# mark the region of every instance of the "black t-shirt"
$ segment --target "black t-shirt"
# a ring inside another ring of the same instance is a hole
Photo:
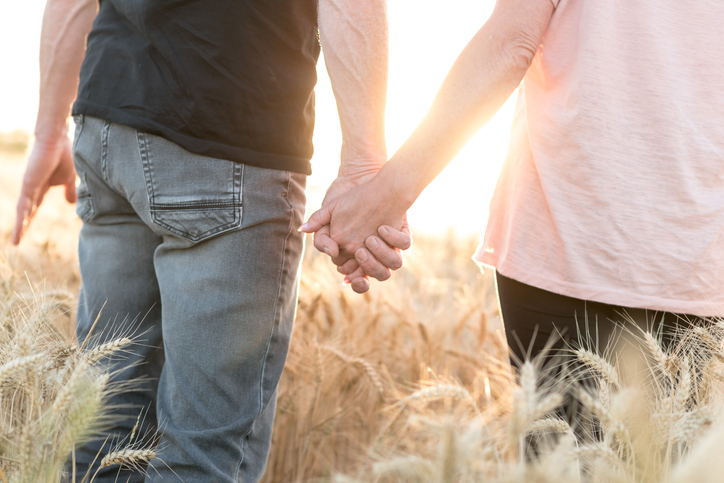
[[[78,96],[72,114],[85,114],[162,136],[195,153],[268,168],[289,170],[306,174],[311,174],[312,136],[314,121],[314,86],[316,82],[316,63],[320,50],[317,35],[317,0],[100,0],[99,12],[87,41],[87,52],[81,71]]]

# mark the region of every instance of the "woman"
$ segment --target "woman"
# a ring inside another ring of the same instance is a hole
[[[602,346],[623,313],[643,324],[653,312],[669,327],[685,313],[694,318],[724,315],[724,133],[724,95],[718,85],[724,71],[717,59],[724,44],[724,2],[697,2],[685,6],[676,1],[498,0],[493,14],[458,57],[425,119],[374,179],[325,205],[301,229],[313,233],[329,223],[329,237],[321,237],[315,245],[331,254],[351,281],[365,274],[384,274],[384,268],[366,249],[379,225],[401,228],[403,215],[419,194],[479,128],[490,119],[522,81],[509,152],[493,198],[485,238],[474,258],[496,269],[501,310],[509,343],[517,357],[536,356],[551,335],[562,333],[575,336],[578,321],[594,322]]]

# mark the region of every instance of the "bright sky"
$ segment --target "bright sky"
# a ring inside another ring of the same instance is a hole
[[[388,0],[390,23],[390,66],[387,117],[388,154],[392,155],[426,113],[435,94],[458,54],[491,13],[495,0],[393,0]],[[414,232],[438,232],[453,227],[459,233],[481,233],[487,218],[488,205],[507,146],[513,104],[510,100],[501,111],[467,146],[441,175],[424,192],[410,211],[409,218]],[[24,0],[20,2],[0,2],[0,39],[3,74],[0,78],[0,132],[19,128],[32,131],[37,107],[37,53],[44,0]],[[338,167],[341,139],[334,101],[324,65],[320,61],[317,91],[317,125],[315,131],[315,154],[309,193],[311,204],[320,203],[325,187],[334,179]]]

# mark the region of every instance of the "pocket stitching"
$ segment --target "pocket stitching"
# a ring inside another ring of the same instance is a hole
[[[152,218],[154,223],[179,236],[185,239],[196,242],[226,230],[237,227],[240,216],[241,207],[234,207],[234,219],[230,222],[213,228],[197,235],[192,235],[188,232],[184,232],[160,220],[157,215],[157,210],[151,207]],[[180,210],[175,213],[193,211],[192,210]],[[206,211],[214,211],[212,210],[203,210]]]
[[[244,164],[234,162],[234,175],[232,193],[233,198],[232,202],[197,201],[199,202],[173,204],[155,203],[155,194],[153,184],[154,173],[153,165],[150,161],[150,152],[146,134],[136,130],[140,157],[142,162],[147,191],[150,212],[152,221],[157,225],[182,238],[195,242],[208,238],[224,231],[228,231],[241,225],[242,205],[242,191],[241,187],[243,180]],[[228,204],[229,206],[223,208],[233,208],[233,221],[215,227],[197,235],[192,235],[164,222],[159,216],[159,212],[176,213],[208,211],[206,212],[220,211],[221,206],[215,208],[207,206],[215,204]],[[200,205],[208,205],[203,209],[193,207]]]
[[[154,204],[154,198],[155,198],[152,181],[153,176],[151,172],[152,168],[151,163],[149,162],[147,142],[145,133],[137,131],[137,137],[139,149],[139,153],[141,158],[144,173],[144,177],[146,184],[147,198],[151,208]]]

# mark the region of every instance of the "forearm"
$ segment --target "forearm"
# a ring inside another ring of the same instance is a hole
[[[80,69],[85,52],[85,41],[97,12],[97,2],[93,0],[49,0],[46,5],[42,26],[40,48],[40,77],[39,106],[35,129],[36,138],[41,142],[54,143],[62,140],[67,135],[67,120],[70,111],[70,107],[76,96]]]
[[[427,185],[433,180],[468,141],[500,108],[519,85],[534,57],[553,10],[550,0],[499,0],[491,17],[460,54],[441,87],[428,113],[409,138],[380,172],[380,177],[389,192],[394,192],[394,199],[408,208]]]
[[[319,0],[319,27],[323,53],[337,103],[343,140],[340,171],[340,175],[354,177],[376,172],[387,159],[384,122],[387,86],[388,64],[388,25],[385,0]]]

